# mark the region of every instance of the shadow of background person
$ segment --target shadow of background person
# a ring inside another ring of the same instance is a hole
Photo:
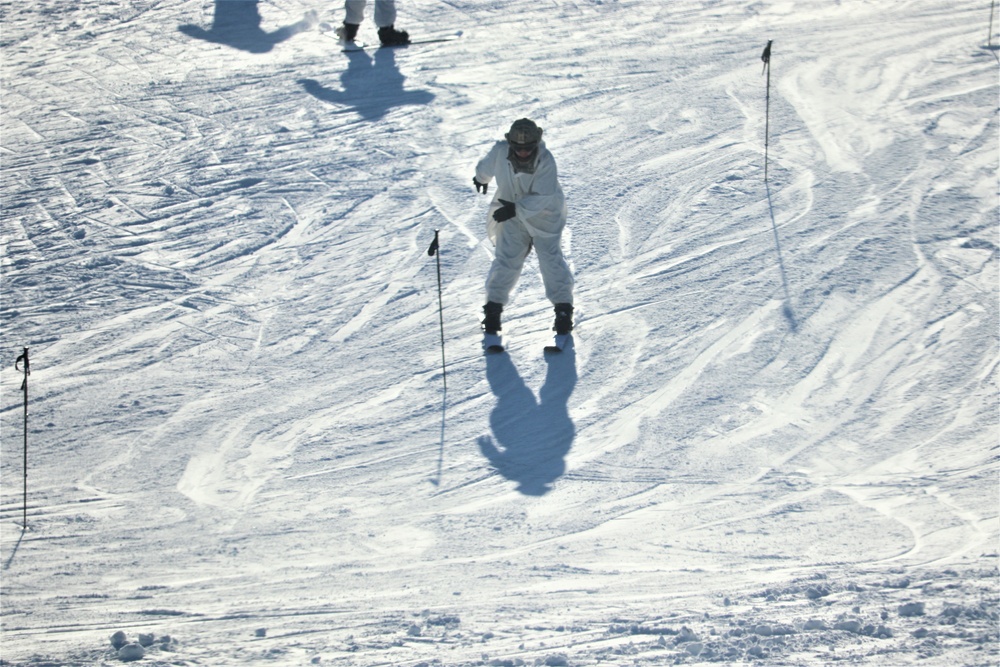
[[[573,443],[576,432],[568,411],[568,400],[577,382],[575,354],[571,343],[561,354],[546,356],[548,367],[544,384],[539,392],[538,401],[520,376],[508,354],[494,354],[487,356],[487,380],[498,401],[489,419],[494,437],[482,436],[478,442],[481,452],[501,475],[518,484],[517,490],[527,496],[541,496],[551,490],[553,482],[566,472],[565,458]]]
[[[328,88],[313,79],[303,79],[299,81],[307,93],[322,101],[344,107],[346,111],[354,111],[370,122],[380,120],[392,109],[400,106],[429,104],[435,97],[433,93],[423,90],[404,90],[405,77],[399,70],[395,60],[396,50],[403,47],[383,47],[375,50],[374,58],[364,50],[348,51],[348,68],[340,75],[341,90]]]
[[[269,33],[262,30],[257,0],[215,0],[213,24],[209,31],[198,26],[190,24],[180,25],[177,30],[191,37],[228,46],[252,53],[265,53],[271,51],[275,45],[288,39],[298,33],[311,29],[318,21],[314,12],[307,13],[302,20]]]

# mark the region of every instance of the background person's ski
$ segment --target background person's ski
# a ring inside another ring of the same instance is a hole
[[[459,39],[462,35],[461,31],[440,35],[432,35],[424,37],[411,38],[410,41],[404,44],[376,45],[368,45],[368,46],[380,48],[389,48],[404,47],[414,45],[451,41]]]
[[[458,31],[453,33],[439,34],[422,37],[411,38],[409,42],[404,44],[397,44],[383,45],[379,43],[369,43],[359,40],[351,42],[342,40],[328,24],[325,24],[320,27],[322,34],[336,40],[340,43],[343,52],[353,52],[381,48],[392,48],[457,40],[462,36],[462,32]]]

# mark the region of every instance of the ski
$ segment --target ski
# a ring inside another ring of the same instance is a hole
[[[418,45],[452,41],[460,38],[461,33],[449,34],[451,35],[412,39],[408,43],[395,44],[370,44],[362,42],[343,43],[343,51],[348,52],[359,51],[371,49],[394,48],[399,48],[414,45]]]
[[[486,354],[492,354],[501,353],[505,351],[501,336],[498,334],[483,333],[483,349]]]
[[[545,346],[544,351],[547,353],[559,353],[563,351],[571,339],[571,334],[558,334],[554,336],[554,340],[552,344]]]
[[[378,48],[391,48],[404,47],[412,45],[416,45],[445,42],[457,40],[462,36],[462,32],[457,32],[448,34],[415,38],[404,44],[378,45]]]
[[[432,35],[410,39],[408,43],[383,45],[380,43],[369,43],[358,40],[349,42],[341,39],[330,24],[321,24],[320,28],[321,33],[340,42],[342,52],[357,52],[371,49],[404,47],[412,45],[418,45],[451,41],[459,39],[462,35],[461,31],[446,34]]]

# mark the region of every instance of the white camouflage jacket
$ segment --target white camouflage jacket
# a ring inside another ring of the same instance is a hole
[[[499,199],[515,202],[516,206],[516,217],[526,228],[532,237],[541,236],[558,236],[565,225],[567,216],[564,194],[559,184],[555,160],[542,141],[539,145],[534,173],[516,172],[508,159],[508,141],[498,141],[476,167],[476,179],[482,183],[489,183],[495,179],[494,197],[487,212],[487,234],[495,245],[498,223],[493,220],[493,212],[501,206]]]

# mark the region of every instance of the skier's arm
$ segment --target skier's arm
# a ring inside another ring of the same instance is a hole
[[[475,181],[481,184],[487,184],[491,182],[495,176],[497,158],[497,154],[500,149],[500,142],[497,142],[489,152],[477,165],[475,171]]]
[[[556,165],[554,160],[550,157],[548,159],[540,160],[533,180],[531,193],[527,194],[516,202],[517,214],[520,219],[530,224],[552,224],[558,222],[561,216],[564,205],[564,195],[559,185]]]

